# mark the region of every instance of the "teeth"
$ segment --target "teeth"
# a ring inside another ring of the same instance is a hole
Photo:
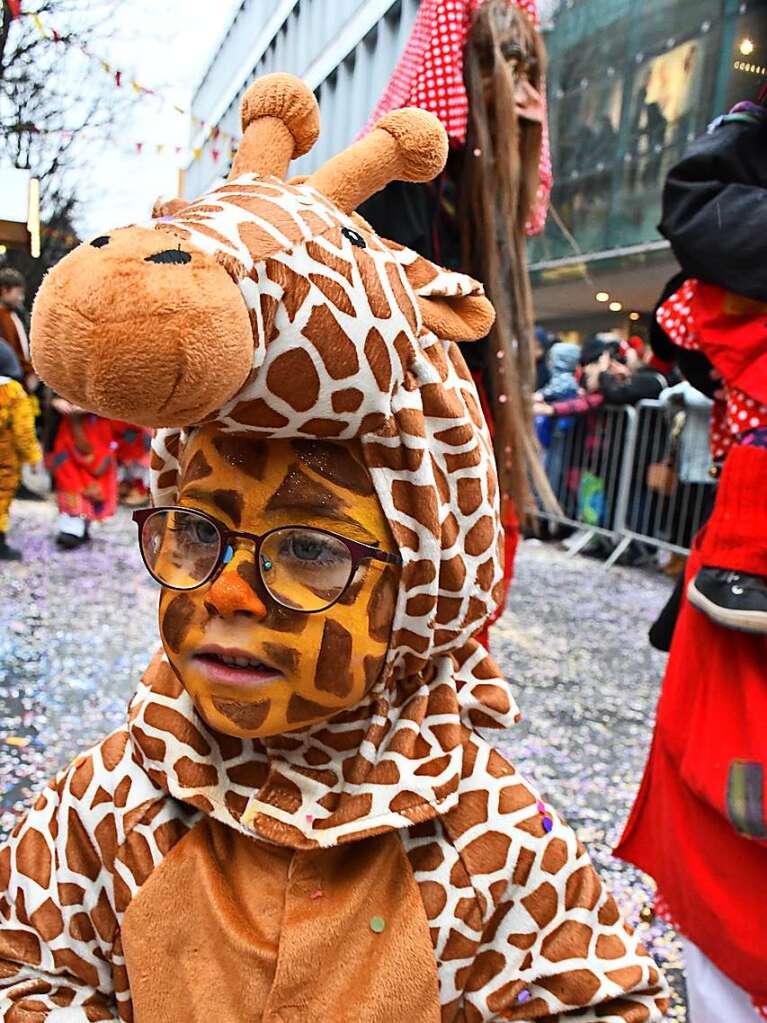
[[[220,660],[229,667],[252,668],[260,667],[262,663],[257,660],[243,657],[233,657],[222,655],[220,655]]]

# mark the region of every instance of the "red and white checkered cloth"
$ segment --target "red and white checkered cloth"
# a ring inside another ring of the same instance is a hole
[[[723,400],[716,400],[712,411],[711,428],[711,450],[713,461],[722,461],[740,435],[751,430],[767,427],[767,408],[741,390],[730,386],[724,380],[723,387],[727,397]],[[658,310],[656,315],[657,321],[673,343],[684,349],[696,351],[702,349],[692,309],[697,281],[691,278],[685,281],[682,285]]]
[[[416,106],[434,113],[442,122],[453,145],[464,145],[467,138],[468,100],[463,79],[463,53],[470,29],[473,12],[486,0],[423,0],[402,56],[393,73],[388,86],[362,133],[366,134],[381,117],[390,112],[406,106]],[[552,182],[552,172],[544,94],[543,136],[539,169],[539,186],[538,201],[527,225],[528,236],[538,234],[544,228]],[[509,0],[527,13],[537,27],[538,19],[535,0]]]

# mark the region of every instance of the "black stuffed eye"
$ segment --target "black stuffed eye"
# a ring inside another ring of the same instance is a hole
[[[91,246],[99,248],[108,245],[110,240],[109,236],[99,236],[91,241]]]
[[[342,235],[345,237],[354,245],[361,248],[366,248],[366,243],[362,235],[354,230],[344,226],[341,230]]]

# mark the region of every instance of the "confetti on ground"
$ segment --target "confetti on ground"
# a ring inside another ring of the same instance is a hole
[[[500,745],[518,768],[537,784],[545,800],[561,811],[587,845],[602,876],[656,958],[663,964],[674,989],[670,1018],[680,1023],[687,1020],[680,941],[674,932],[651,912],[654,896],[651,879],[611,855],[639,787],[666,657],[651,650],[645,634],[669,592],[668,580],[649,571],[617,568],[606,573],[602,564],[582,558],[569,559],[553,546],[530,540],[521,546],[510,608],[492,632],[493,651],[507,675],[523,713],[523,721],[503,736]],[[15,503],[9,540],[24,551],[25,562],[2,565],[0,613],[0,836],[11,830],[36,792],[75,755],[122,723],[131,691],[157,645],[157,590],[142,567],[129,514],[122,510],[114,520],[94,528],[92,545],[62,553],[53,544],[55,509],[52,504]]]
[[[674,990],[670,1017],[679,1023],[687,1020],[681,941],[675,932],[653,913],[654,887],[649,876],[611,856],[634,801],[646,761],[666,657],[650,648],[646,633],[671,592],[671,582],[656,571],[622,567],[605,571],[603,564],[583,557],[569,558],[555,546],[532,540],[521,544],[509,608],[491,633],[491,648],[509,680],[522,713],[522,721],[499,743],[510,760],[539,787],[544,800],[560,811],[588,848],[599,872],[644,943],[663,967]]]

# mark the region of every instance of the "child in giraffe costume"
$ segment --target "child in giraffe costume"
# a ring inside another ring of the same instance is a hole
[[[139,685],[124,726],[55,777],[0,854],[0,1018],[8,1020],[271,1021],[354,1023],[478,1023],[503,1020],[658,1021],[666,1005],[665,981],[620,917],[573,832],[477,730],[511,728],[518,712],[494,662],[473,637],[495,606],[502,574],[497,486],[492,451],[473,383],[454,341],[484,336],[494,315],[478,284],[378,238],[353,211],[362,199],[394,177],[423,180],[438,172],[446,156],[445,132],[425,111],[400,110],[306,180],[284,181],[290,160],[309,149],[319,130],[312,92],[291,76],[275,75],[256,82],[243,98],[243,139],[228,183],[187,206],[176,201],[147,226],[124,227],[80,246],[52,271],[38,295],[32,334],[35,365],[57,392],[104,415],[160,429],[153,444],[154,507],[136,512],[143,558],[161,587],[160,629],[163,645]]]

